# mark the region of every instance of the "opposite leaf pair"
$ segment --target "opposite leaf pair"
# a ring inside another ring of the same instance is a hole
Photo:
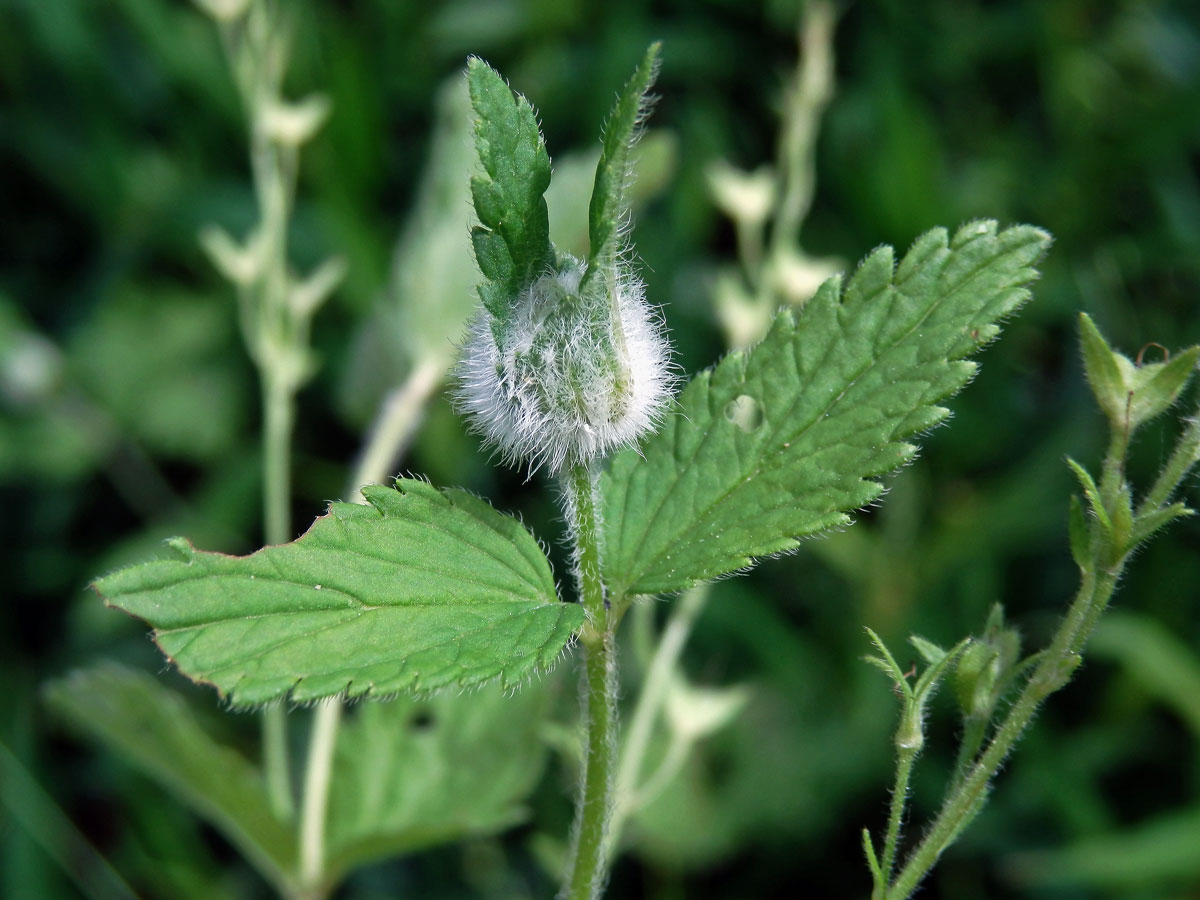
[[[672,592],[747,567],[758,557],[795,549],[800,537],[847,524],[849,513],[876,499],[884,489],[875,478],[911,460],[917,449],[905,439],[944,420],[948,411],[936,404],[962,387],[976,370],[966,358],[998,333],[997,322],[1023,304],[1050,237],[1036,228],[977,221],[953,234],[937,228],[919,239],[897,267],[888,246],[872,252],[846,284],[831,278],[800,313],[782,312],[761,345],[734,353],[690,381],[661,431],[615,457],[601,476],[599,502],[603,512],[601,573],[617,616],[637,595]],[[184,558],[131,567],[99,580],[95,587],[109,602],[150,622],[165,653],[190,677],[213,684],[236,705],[422,690],[499,678],[511,685],[552,664],[584,622],[578,605],[558,603],[546,557],[523,525],[460,491],[439,491],[419,481],[401,480],[397,489],[368,488],[369,508],[338,503],[300,540],[240,559],[195,551],[183,541],[172,541]],[[531,108],[477,60],[470,71],[480,155],[488,175],[472,184],[482,225],[473,235],[486,282],[480,289],[496,347],[513,339],[507,323],[521,312],[522,294],[562,263],[547,240],[542,193],[548,183],[548,159]],[[596,313],[588,273],[619,270],[621,211],[627,156],[658,56],[653,46],[620,98],[607,128],[591,209],[592,251],[575,293],[555,294],[563,309]],[[575,454],[543,449],[541,460],[566,462]],[[597,274],[596,297],[620,298]],[[532,311],[551,320],[559,311],[536,303]],[[610,367],[619,386],[625,362]],[[569,354],[573,348],[546,346],[542,351]],[[578,410],[595,399],[580,391]],[[511,388],[511,373],[496,383]]]
[[[601,478],[604,530],[603,572],[614,607],[626,606],[635,595],[674,591],[745,567],[757,557],[794,549],[801,536],[846,524],[849,513],[880,496],[878,476],[910,460],[917,449],[903,439],[944,419],[948,412],[935,404],[964,385],[976,367],[964,357],[996,334],[996,321],[1020,306],[1049,238],[1037,229],[1021,226],[998,232],[993,222],[961,228],[951,241],[940,228],[921,238],[894,272],[890,247],[872,253],[844,288],[833,278],[800,314],[781,312],[766,340],[750,351],[736,352],[690,381],[663,429],[639,449],[618,454]],[[554,662],[584,620],[578,605],[558,603],[549,566],[538,544],[523,526],[472,496],[405,479],[393,489],[368,488],[369,507],[338,503],[299,541],[239,558],[195,551],[179,540],[185,559],[137,565],[100,579],[95,587],[109,602],[150,622],[166,654],[190,677],[213,684],[236,705],[263,703],[284,696],[307,701],[346,692],[354,696],[429,689],[498,677],[513,684]],[[730,414],[742,397],[750,397],[760,414],[750,429]]]

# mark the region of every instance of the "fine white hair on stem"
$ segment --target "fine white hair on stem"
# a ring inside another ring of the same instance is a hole
[[[675,382],[661,315],[644,300],[644,285],[623,260],[611,267],[604,278],[592,280],[605,296],[580,296],[580,286],[587,267],[567,256],[556,271],[542,275],[520,292],[504,322],[481,310],[470,328],[457,369],[456,407],[468,416],[472,427],[511,464],[527,464],[531,472],[543,466],[555,474],[567,466],[598,457],[632,443],[655,427],[667,407]]]

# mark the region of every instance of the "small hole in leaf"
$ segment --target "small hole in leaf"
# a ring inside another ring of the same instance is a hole
[[[743,431],[749,433],[760,427],[763,421],[763,417],[760,405],[754,398],[743,394],[727,404],[724,412],[726,419],[734,424]]]
[[[419,709],[414,711],[409,723],[412,731],[426,731],[432,729],[435,723],[435,718],[431,711],[427,709]]]

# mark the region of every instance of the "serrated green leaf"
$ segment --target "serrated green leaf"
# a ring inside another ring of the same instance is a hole
[[[273,817],[264,782],[256,768],[239,753],[214,741],[198,722],[183,699],[151,676],[110,662],[72,673],[48,685],[44,693],[48,705],[59,715],[128,761],[131,765],[166,788],[216,828],[284,894],[290,893],[295,865],[295,838],[290,826]]]
[[[436,844],[498,832],[522,821],[527,816],[523,801],[539,780],[547,756],[540,735],[548,704],[547,682],[541,680],[508,697],[497,684],[463,695],[447,692],[420,699],[401,697],[387,703],[362,704],[347,711],[339,735],[330,795],[326,873],[333,884],[346,872],[370,861],[414,851]]]
[[[849,523],[848,513],[877,499],[884,488],[874,479],[912,459],[916,449],[902,439],[939,423],[948,412],[935,404],[962,388],[976,368],[964,358],[998,333],[997,322],[1029,299],[1028,285],[1051,238],[1039,229],[1022,225],[998,232],[994,221],[966,225],[951,238],[940,228],[921,237],[894,271],[890,247],[871,253],[842,291],[839,278],[828,280],[799,315],[781,311],[764,341],[748,351],[731,353],[719,365],[696,376],[680,396],[678,414],[639,449],[617,455],[603,481],[606,529],[605,571],[614,596],[671,592],[743,568],[759,557],[796,549],[800,537]],[[746,397],[760,413],[749,420],[728,415]]]
[[[485,174],[471,178],[472,199],[481,224],[471,232],[479,267],[487,279],[495,284],[494,290],[480,291],[481,300],[490,313],[502,322],[506,317],[510,300],[523,287],[554,266],[555,254],[550,244],[547,206],[543,196],[551,180],[551,165],[534,112],[527,100],[510,89],[501,76],[484,61],[472,56],[468,65],[468,88],[476,116],[475,143]]]
[[[657,74],[661,44],[657,42],[650,45],[643,59],[621,92],[605,126],[602,142],[602,152],[597,168],[589,210],[589,231],[590,247],[587,270],[581,292],[608,268],[620,252],[620,231],[628,206],[626,195],[629,181],[630,155],[641,122],[646,112],[647,94]]]
[[[302,702],[343,693],[351,697],[433,689],[500,679],[506,687],[552,665],[584,618],[580,607],[558,602],[550,566],[537,542],[518,521],[461,490],[440,491],[421,481],[399,479],[395,490],[377,485],[362,489],[368,505],[336,503],[297,541],[240,557],[191,550],[189,561],[157,561],[127,568],[99,580],[94,587],[109,603],[149,622],[159,647],[192,679],[213,685],[235,705],[264,703],[284,696]]]

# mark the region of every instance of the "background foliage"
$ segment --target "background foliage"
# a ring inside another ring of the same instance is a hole
[[[1200,340],[1200,14],[1184,1],[1032,0],[999,4],[881,0],[844,6],[836,32],[837,86],[819,138],[816,203],[800,237],[808,253],[852,262],[881,241],[905,248],[923,230],[983,216],[1040,224],[1057,237],[1034,301],[984,356],[981,376],[954,404],[955,421],[927,438],[922,458],[891,481],[886,502],[846,531],[715,588],[684,657],[694,682],[749,686],[749,703],[733,724],[704,743],[684,772],[631,827],[632,848],[613,873],[615,895],[761,897],[803,883],[814,896],[864,896],[868,887],[857,834],[884,819],[894,703],[862,657],[868,624],[894,646],[911,630],[947,645],[978,627],[999,600],[1034,645],[1049,632],[1075,581],[1066,542],[1067,455],[1095,461],[1102,431],[1080,371],[1073,314],[1082,308],[1130,355],[1152,340],[1174,348]],[[73,738],[42,704],[40,685],[79,664],[110,656],[158,673],[162,664],[139,624],[102,608],[84,586],[95,576],[156,553],[163,537],[184,533],[201,548],[243,553],[260,545],[256,385],[237,338],[233,299],[195,240],[209,221],[240,234],[253,218],[241,115],[211,24],[189,5],[158,0],[7,0],[0,12],[0,491],[0,571],[6,573],[0,642],[0,762],[0,896],[74,898],[76,890],[28,835],[31,823],[70,843],[43,790],[145,897],[267,896],[267,889],[222,841],[119,760]],[[378,317],[412,243],[396,242],[417,203],[439,91],[471,52],[487,58],[537,105],[550,147],[591,149],[614,90],[653,38],[665,42],[655,119],[668,174],[637,216],[636,238],[651,299],[662,304],[685,370],[709,364],[723,346],[710,299],[717,269],[734,259],[734,232],[709,199],[704,171],[717,158],[750,170],[774,157],[781,92],[796,60],[795,3],[453,0],[438,4],[295,4],[291,90],[328,92],[335,112],[304,157],[292,257],[304,268],[334,251],[348,259],[348,278],[313,326],[322,365],[300,400],[294,514],[296,533],[338,496],[378,397],[419,356]],[[1002,777],[987,812],[941,863],[927,897],[1187,897],[1200,890],[1200,687],[1200,524],[1176,525],[1133,564],[1087,667],[1050,705]],[[565,831],[569,771],[551,765],[531,800],[532,814],[502,837],[431,851],[363,871],[338,896],[545,896],[546,835]],[[550,496],[487,462],[441,400],[434,402],[405,468],[488,495],[548,538],[560,533]],[[219,716],[214,696],[162,674],[234,746],[248,746],[256,730],[249,716]],[[915,795],[936,797],[937,735],[955,727],[942,703]],[[1134,450],[1144,481],[1170,449],[1169,435],[1147,432]],[[569,666],[550,687],[570,701]]]

